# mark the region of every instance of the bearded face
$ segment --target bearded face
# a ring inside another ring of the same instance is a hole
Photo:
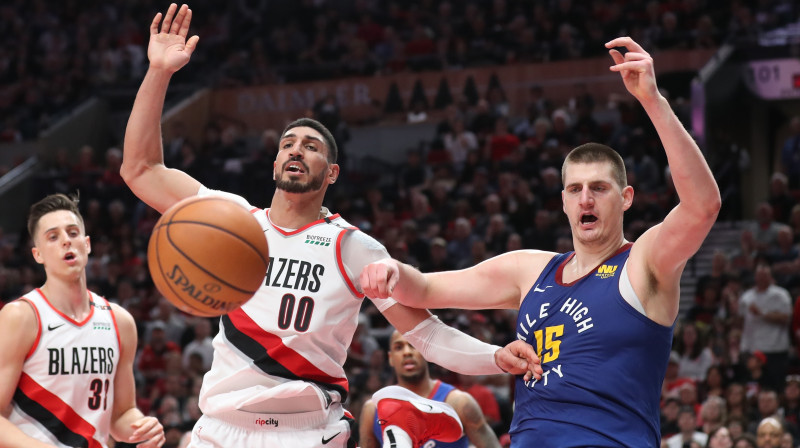
[[[315,175],[312,174],[310,169],[304,161],[298,157],[293,157],[284,163],[276,177],[276,188],[291,193],[304,193],[321,190],[326,174],[324,170]]]

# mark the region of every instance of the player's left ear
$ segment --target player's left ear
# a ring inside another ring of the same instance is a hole
[[[39,264],[43,264],[44,261],[40,252],[38,248],[34,246],[34,247],[31,248],[32,255],[35,261]]]
[[[87,251],[87,255],[91,253],[91,243],[90,238],[88,235],[85,238],[85,242]]]
[[[340,172],[340,168],[338,164],[332,164],[329,168],[328,179],[329,177],[329,183],[331,184],[335,183],[339,176]]]
[[[625,187],[622,191],[623,201],[623,211],[628,210],[631,206],[633,201],[634,195],[634,189],[630,185]]]

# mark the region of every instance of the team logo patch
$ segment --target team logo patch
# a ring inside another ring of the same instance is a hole
[[[96,330],[111,330],[111,323],[109,322],[93,322],[93,329]]]
[[[331,238],[327,237],[320,236],[308,234],[307,233],[305,243],[308,244],[323,246],[330,246],[331,242]]]
[[[599,267],[595,275],[603,279],[613,277],[618,267],[617,265],[606,265],[604,264]]]

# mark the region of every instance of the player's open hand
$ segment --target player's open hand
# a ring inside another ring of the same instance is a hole
[[[133,443],[141,442],[136,446],[140,448],[158,448],[165,444],[165,436],[163,427],[159,421],[154,417],[146,416],[131,423],[131,427],[135,430],[126,442]]]
[[[620,73],[627,90],[642,103],[657,99],[660,95],[657,88],[652,57],[637,43],[629,37],[620,37],[610,41],[605,44],[615,64],[609,69]],[[624,55],[615,48],[624,47],[627,51]]]
[[[185,3],[179,9],[174,2],[169,7],[162,20],[162,13],[157,13],[150,27],[150,40],[148,48],[148,57],[152,68],[164,69],[172,73],[178,70],[188,62],[199,40],[197,34],[186,40],[192,16],[192,12]]]
[[[501,369],[508,373],[515,375],[523,375],[526,382],[532,378],[540,379],[543,372],[540,360],[531,345],[521,340],[516,340],[495,352],[495,362]]]
[[[399,279],[400,270],[397,261],[391,258],[386,258],[364,266],[360,276],[360,282],[362,291],[367,297],[383,299],[390,297]]]

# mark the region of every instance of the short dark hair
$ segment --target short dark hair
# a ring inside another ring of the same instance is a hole
[[[316,120],[309,118],[300,118],[288,124],[281,134],[281,139],[286,132],[293,128],[300,127],[309,127],[319,132],[323,137],[323,139],[328,149],[328,160],[331,164],[336,163],[338,156],[338,150],[334,136],[332,134],[323,124]]]
[[[625,165],[621,156],[613,149],[608,146],[597,143],[586,143],[575,148],[568,154],[562,166],[562,184],[566,185],[566,168],[569,163],[584,163],[607,162],[611,164],[614,177],[621,189],[627,187],[627,178]]]
[[[83,227],[84,223],[78,207],[79,199],[78,193],[71,197],[61,193],[49,195],[31,206],[28,217],[27,228],[31,238],[35,238],[35,233],[40,219],[45,215],[56,211],[63,210],[69,211],[75,214]]]

